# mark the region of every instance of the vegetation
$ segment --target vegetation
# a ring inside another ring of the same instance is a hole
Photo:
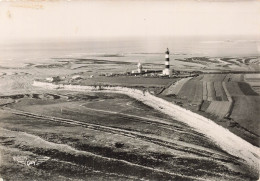
[[[213,120],[214,119],[221,120],[225,122],[228,122],[227,127],[247,140],[254,144],[259,144],[258,140],[260,135],[259,130],[259,123],[260,101],[260,97],[250,85],[246,82],[244,82],[244,74],[204,74],[190,80],[184,81],[181,80],[179,84],[178,83],[167,89],[164,92],[176,93],[176,96],[172,97],[168,97],[167,100],[175,100],[176,104],[178,104],[198,112],[198,110],[210,114],[205,116],[214,116]],[[259,80],[252,75],[245,81],[252,81]],[[226,119],[232,119],[229,121]],[[196,105],[199,107],[194,107]]]

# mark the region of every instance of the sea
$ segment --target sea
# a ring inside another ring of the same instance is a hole
[[[256,39],[255,37],[223,37],[219,38],[213,37],[174,37],[138,38],[124,38],[84,39],[58,38],[35,40],[12,40],[5,42],[0,42],[0,67],[15,67],[24,66],[27,64],[47,63],[51,61],[56,61],[57,59],[86,58],[126,61],[137,61],[153,63],[157,63],[157,57],[162,57],[167,47],[170,50],[171,58],[196,57],[204,56],[211,57],[237,57],[260,56],[260,39]]]

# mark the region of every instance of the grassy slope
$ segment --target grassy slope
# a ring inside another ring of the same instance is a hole
[[[33,179],[36,174],[41,179],[45,179],[52,180],[57,174],[72,179],[103,178],[109,174],[112,180],[128,179],[129,176],[133,177],[159,180],[180,179],[189,179],[184,176],[174,176],[165,172],[181,174],[188,176],[198,177],[204,177],[210,179],[215,179],[220,177],[226,180],[239,179],[245,180],[251,177],[243,171],[244,166],[237,167],[236,159],[231,158],[212,144],[209,140],[185,125],[173,120],[169,122],[173,126],[164,126],[161,124],[152,124],[141,119],[137,120],[130,117],[111,114],[101,112],[97,113],[79,106],[84,103],[91,108],[100,109],[104,109],[108,106],[114,106],[111,111],[119,111],[125,113],[131,113],[126,109],[137,109],[144,115],[148,114],[162,118],[161,113],[156,113],[148,112],[146,107],[143,104],[132,102],[132,105],[127,104],[131,99],[124,96],[98,95],[85,96],[83,103],[81,100],[51,100],[31,99],[26,98],[19,101],[13,108],[22,109],[44,115],[51,115],[91,123],[115,127],[122,129],[136,131],[151,137],[156,136],[161,139],[168,138],[177,144],[171,149],[162,145],[133,137],[122,136],[119,131],[117,134],[95,129],[63,124],[41,119],[29,118],[21,116],[7,115],[1,117],[1,126],[8,130],[1,130],[2,145],[8,148],[10,147],[19,149],[18,155],[26,151],[30,154],[49,156],[51,160],[40,166],[27,171],[23,170],[18,172],[22,179],[26,176]],[[7,161],[5,167],[1,167],[0,172],[5,178],[18,178],[10,176],[15,172],[10,167],[12,164],[18,167],[20,165],[12,161]],[[89,151],[93,154],[116,159],[115,161],[111,161],[98,157],[89,155]],[[120,161],[121,159],[141,166],[131,166]],[[152,171],[142,166],[162,170],[164,172]],[[123,144],[122,148],[118,148],[114,145],[118,142]],[[9,153],[4,157],[10,160],[12,157]],[[187,147],[189,144],[193,144],[197,148]],[[100,99],[108,100],[108,102],[101,102]],[[77,154],[70,147],[78,150]],[[201,150],[196,150],[199,148],[205,148]],[[79,98],[83,96],[75,96]],[[222,154],[219,158],[218,154]],[[37,173],[41,170],[41,174]],[[211,151],[215,152],[213,155]],[[7,138],[9,142],[5,140]]]

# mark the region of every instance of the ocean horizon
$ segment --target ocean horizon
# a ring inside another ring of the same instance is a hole
[[[6,42],[0,44],[0,66],[22,66],[29,63],[45,63],[61,58],[85,58],[100,59],[113,60],[116,56],[118,60],[134,62],[139,61],[153,63],[162,63],[160,62],[156,62],[157,58],[147,58],[150,56],[154,57],[159,56],[157,57],[163,56],[166,48],[170,48],[171,58],[196,57],[238,57],[259,56],[260,40],[256,40],[252,38],[225,38],[220,38],[216,39],[212,38],[196,38],[192,37],[178,38],[167,38],[153,38],[103,39],[49,39],[37,40],[15,41]]]

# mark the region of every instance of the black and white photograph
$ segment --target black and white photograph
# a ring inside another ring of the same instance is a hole
[[[260,172],[260,19],[260,0],[0,0],[0,181],[183,181],[258,181]]]

